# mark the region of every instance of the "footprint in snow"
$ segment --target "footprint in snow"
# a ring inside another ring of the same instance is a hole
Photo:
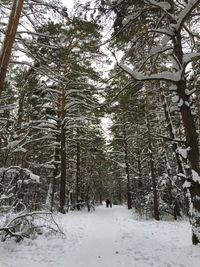
[[[128,233],[123,233],[121,238],[123,239],[127,238],[131,238],[130,234]]]

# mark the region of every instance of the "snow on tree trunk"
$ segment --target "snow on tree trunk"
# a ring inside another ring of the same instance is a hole
[[[171,116],[169,110],[169,106],[168,108],[167,102],[165,97],[164,92],[162,87],[160,87],[160,98],[164,111],[165,117],[167,124],[167,128],[169,135],[171,139],[171,140],[175,140],[176,138],[173,127],[172,122]],[[180,156],[178,152],[178,144],[175,142],[173,142],[172,145],[173,152],[176,160],[177,168],[178,175],[179,173],[183,174],[184,173],[182,164]]]
[[[200,174],[199,163],[199,150],[198,137],[196,127],[192,113],[190,105],[190,95],[187,94],[187,90],[185,77],[182,77],[182,79],[176,83],[177,89],[177,94],[179,97],[179,102],[177,103],[179,107],[183,123],[186,141],[186,144],[188,148],[188,159],[191,165],[192,171],[199,175]],[[190,217],[192,228],[193,235],[192,238],[193,244],[197,244],[200,243],[200,179],[195,179],[189,170],[187,179],[190,182],[189,193],[188,195],[190,204]],[[181,40],[181,35],[179,31],[173,39],[174,47],[174,51],[175,55],[181,64],[183,64],[183,50]]]

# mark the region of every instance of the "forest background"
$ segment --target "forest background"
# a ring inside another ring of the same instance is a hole
[[[200,243],[200,221],[199,116],[199,18],[200,0],[160,1],[149,0],[89,1],[83,4],[76,2],[71,12],[58,1],[22,0],[2,0],[0,5],[1,17],[0,93],[1,98],[0,137],[0,203],[2,216],[15,212],[20,214],[0,229],[7,236],[12,236],[22,240],[26,234],[22,230],[16,234],[16,228],[26,222],[28,216],[32,218],[39,212],[57,211],[64,213],[71,209],[79,210],[85,206],[90,210],[108,196],[112,198],[114,204],[127,204],[128,209],[134,208],[142,217],[158,220],[188,216],[191,223],[193,244]],[[110,140],[106,142],[102,129],[101,120],[107,113],[111,119]],[[113,65],[105,51],[109,51],[115,60]],[[105,77],[105,66],[113,66]],[[103,36],[105,27],[110,30],[108,36]]]

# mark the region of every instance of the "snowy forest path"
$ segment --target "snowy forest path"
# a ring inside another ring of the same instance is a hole
[[[34,240],[26,240],[16,244],[12,239],[0,244],[0,267],[100,267],[196,267],[200,261],[200,256],[199,247],[196,247],[191,244],[191,229],[189,223],[184,221],[171,221],[139,220],[133,212],[122,206],[113,206],[113,208],[106,208],[105,205],[100,205],[94,212],[80,211],[71,211],[66,214],[59,214],[55,215],[56,220],[66,235],[65,237],[55,236],[56,235],[41,236]]]
[[[97,208],[95,212],[91,214],[91,217],[96,217],[91,220],[89,220],[85,226],[87,227],[87,233],[80,243],[77,249],[77,255],[72,261],[73,263],[76,262],[75,266],[85,267],[88,266],[99,267],[97,266],[108,267],[118,267],[127,266],[128,259],[126,253],[125,255],[121,253],[123,239],[127,232],[126,225],[123,225],[123,221],[124,221],[127,215],[126,209],[122,217],[122,211],[120,208],[120,214],[118,209],[115,205],[113,208],[109,208],[101,207]]]

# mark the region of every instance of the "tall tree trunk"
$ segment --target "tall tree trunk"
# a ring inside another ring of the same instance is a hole
[[[142,173],[142,165],[141,160],[139,152],[137,156],[137,161],[138,175],[139,180],[138,183],[138,188],[139,192],[141,192],[143,188]]]
[[[54,198],[56,187],[56,181],[58,177],[59,173],[59,169],[60,153],[60,148],[56,147],[54,153],[54,165],[53,176],[51,182],[51,203],[50,210],[53,211],[54,203]],[[60,137],[58,134],[56,137],[56,142],[60,144]],[[59,131],[60,129],[60,124],[58,121],[58,125],[59,124],[57,128],[58,128]]]
[[[151,131],[149,109],[149,104],[148,93],[146,89],[146,103],[145,102],[146,114],[147,131],[148,139],[148,151],[149,157],[150,173],[152,182],[153,192],[153,200],[154,218],[157,220],[159,220],[159,204],[158,200],[157,183],[157,179],[156,179],[154,163],[153,150],[152,140]],[[146,88],[146,84],[145,87]]]
[[[196,126],[194,120],[191,109],[189,95],[185,93],[187,88],[186,83],[185,76],[182,75],[182,79],[176,83],[177,89],[177,94],[182,104],[180,107],[180,111],[183,123],[186,140],[187,145],[189,149],[188,155],[188,159],[191,165],[191,169],[192,169],[187,178],[190,183],[190,187],[188,188],[190,207],[190,219],[192,226],[192,241],[194,245],[200,243],[200,181],[199,174],[200,176],[199,161],[199,152],[198,135],[196,130]],[[174,49],[174,53],[180,64],[182,66],[184,65],[183,58],[183,50],[181,40],[181,33],[177,32],[175,37],[173,39]]]
[[[99,183],[99,188],[98,192],[99,196],[99,203],[102,204],[103,200],[103,178],[102,169],[103,161],[100,161],[99,168],[98,174],[99,172],[99,179],[98,177]]]
[[[60,104],[61,111],[60,109],[61,115],[61,131],[60,135],[61,143],[60,157],[61,163],[61,171],[60,190],[60,206],[59,210],[61,213],[65,213],[66,194],[66,142],[65,131],[66,133],[65,126],[65,121],[64,123],[65,115],[65,90],[64,85],[62,85],[61,90],[61,106]]]
[[[163,89],[164,88],[160,87],[160,98],[164,111],[165,117],[167,124],[167,128],[169,135],[172,140],[175,140],[176,137],[174,133],[172,122],[168,105],[167,104]],[[178,168],[177,172],[183,174],[184,172],[181,159],[179,154],[178,151],[178,144],[175,142],[173,142],[172,145],[172,149],[175,156],[177,167]]]
[[[80,204],[81,198],[81,178],[80,163],[81,165],[80,158],[81,160],[80,151],[80,142],[79,131],[77,128],[77,153],[76,157],[77,155],[76,168],[76,195],[77,209],[80,210],[80,207],[81,209],[79,202]]]
[[[131,189],[130,172],[129,162],[128,153],[127,135],[126,130],[126,123],[125,112],[123,111],[123,134],[124,150],[124,156],[126,169],[127,185],[127,205],[128,209],[132,209],[132,204]]]
[[[118,181],[118,191],[119,189],[118,197],[119,205],[122,205],[123,204],[122,197],[122,184],[121,177],[119,177],[117,181]]]
[[[9,19],[8,26],[6,32],[6,37],[5,35],[3,46],[1,51],[0,60],[0,97],[3,89],[3,86],[6,75],[9,62],[13,45],[14,41],[15,41],[15,37],[19,23],[19,21],[21,14],[23,8],[24,0],[13,0],[13,3]]]
[[[136,191],[137,205],[136,203],[137,207],[137,210],[140,214],[142,211],[142,201],[144,193],[143,190],[142,172],[142,167],[141,156],[141,152],[138,146],[137,153],[137,157],[136,155],[137,162],[137,166],[138,178]]]

